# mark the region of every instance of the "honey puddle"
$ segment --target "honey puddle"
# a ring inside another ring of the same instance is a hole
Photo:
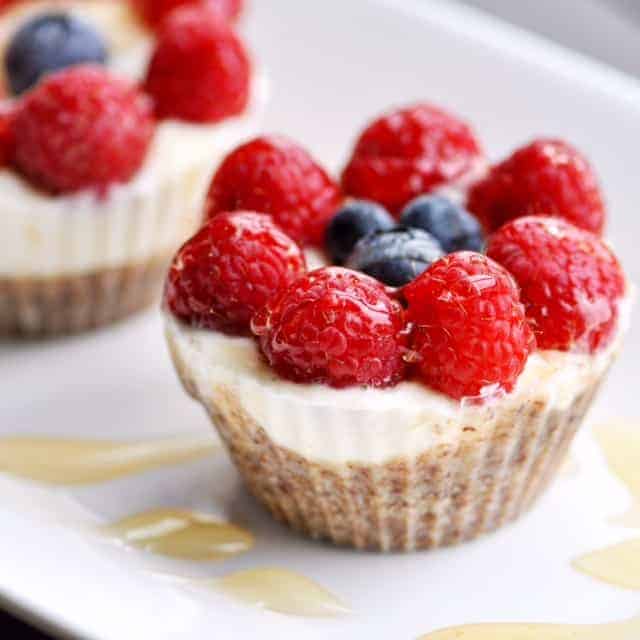
[[[626,514],[615,519],[615,523],[630,527],[640,527],[640,466],[637,462],[640,458],[640,426],[622,422],[616,422],[599,426],[594,429],[594,434],[605,456],[609,467],[627,486],[633,495],[636,502]],[[573,561],[572,566],[577,570],[587,575],[615,586],[636,590],[640,590],[640,539],[633,539],[609,547],[597,550],[580,557]]]
[[[487,624],[463,626],[439,631],[424,636],[419,640],[638,640],[640,636],[640,617],[629,621],[597,625],[566,625],[544,624]]]
[[[249,532],[233,524],[222,522],[211,516],[203,513],[174,509],[156,509],[126,518],[106,528],[105,533],[128,544],[150,552],[176,558],[203,561],[219,560],[241,554],[251,549],[254,544],[254,538]]]
[[[313,581],[299,574],[287,570],[275,568],[262,568],[231,573],[212,584],[234,598],[246,603],[276,612],[291,615],[311,617],[329,617],[349,613],[349,609],[333,595]]]
[[[219,448],[212,439],[202,437],[161,439],[135,442],[122,442],[52,438],[29,438],[12,437],[0,439],[0,472],[6,473],[39,482],[58,485],[77,485],[103,482],[129,475],[198,459],[209,455]]]
[[[613,519],[613,523],[631,528],[640,528],[640,463],[640,425],[627,422],[620,421],[597,426],[594,430],[594,435],[606,458],[610,470],[624,482],[634,497],[634,504],[627,513]]]
[[[600,550],[587,554],[575,560],[572,564],[575,569],[590,576],[616,586],[640,591],[640,539],[634,539]]]

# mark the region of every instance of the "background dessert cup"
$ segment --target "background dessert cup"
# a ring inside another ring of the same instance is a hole
[[[3,250],[0,260],[0,335],[42,336],[76,332],[113,322],[149,306],[157,299],[171,254],[200,225],[206,185],[225,152],[256,130],[266,102],[266,87],[262,74],[251,72],[241,42],[226,26],[212,26],[211,37],[236,50],[246,74],[234,82],[241,85],[244,99],[228,108],[222,105],[214,118],[204,113],[200,119],[183,118],[181,112],[159,114],[152,141],[141,166],[129,180],[111,185],[105,194],[89,188],[54,194],[39,188],[12,166],[0,168],[0,192]],[[129,2],[92,1],[88,2],[24,2],[11,7],[0,18],[0,32],[5,40],[27,19],[51,10],[68,11],[91,23],[94,28],[105,35],[109,45],[108,69],[137,81],[143,81],[156,47],[172,37],[171,26],[157,36],[140,24]],[[190,75],[185,82],[198,82],[202,77]],[[220,91],[221,101],[225,101],[224,86]],[[183,59],[175,63],[184,71]],[[216,71],[222,77],[231,70]],[[206,37],[206,20],[201,20]]]
[[[12,170],[0,170],[0,199],[2,206],[3,253],[0,257],[0,335],[50,335],[80,331],[115,321],[147,307],[158,298],[168,262],[178,245],[199,227],[205,190],[209,177],[226,151],[258,126],[265,99],[265,84],[259,81],[255,83],[255,101],[245,114],[216,125],[203,126],[171,120],[160,122],[144,165],[131,182],[113,188],[106,199],[100,199],[90,192],[52,197],[37,190]]]

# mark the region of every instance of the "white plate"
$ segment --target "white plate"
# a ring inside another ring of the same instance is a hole
[[[629,500],[622,486],[608,475],[599,453],[586,432],[577,445],[581,473],[559,480],[537,508],[519,523],[473,544],[437,552],[387,556],[351,552],[300,539],[275,523],[246,495],[225,456],[72,491],[51,491],[0,477],[0,595],[52,625],[95,639],[154,638],[412,638],[445,625],[497,620],[595,622],[628,617],[640,608],[640,595],[603,585],[573,571],[568,564],[573,556],[632,535],[605,523],[606,516],[623,510]],[[611,208],[610,234],[635,282],[640,282],[638,144],[640,129],[640,90],[632,80],[477,13],[439,2],[253,0],[254,12],[247,26],[258,56],[272,73],[274,93],[266,128],[296,137],[335,168],[342,162],[356,131],[373,115],[391,104],[426,98],[456,110],[473,121],[494,158],[536,134],[560,135],[582,147],[598,166]],[[105,332],[54,343],[0,346],[0,433],[129,438],[209,430],[205,416],[181,391],[169,363],[157,315],[152,313]],[[149,507],[163,505],[194,506],[218,510],[249,526],[257,536],[256,550],[236,559],[203,567],[170,562],[109,547],[64,523],[87,515],[103,522]],[[337,620],[309,620],[255,610],[214,594],[199,598],[158,577],[154,572],[178,571],[209,576],[267,564],[296,570],[320,582],[352,607],[354,614]],[[637,390],[640,332],[636,326],[593,416],[637,415],[631,390]]]

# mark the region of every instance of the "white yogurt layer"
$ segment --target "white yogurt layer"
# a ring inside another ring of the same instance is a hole
[[[166,334],[178,369],[192,381],[198,398],[205,404],[214,405],[230,394],[254,421],[263,428],[274,442],[312,460],[333,463],[355,462],[376,463],[424,451],[436,443],[455,442],[463,426],[479,429],[491,429],[496,417],[510,411],[522,411],[529,402],[541,402],[547,411],[565,409],[595,381],[602,377],[615,357],[627,320],[622,319],[619,336],[607,350],[594,356],[554,351],[538,351],[531,356],[513,392],[482,405],[457,402],[417,382],[405,381],[390,389],[353,388],[336,389],[320,384],[298,384],[279,378],[261,358],[255,342],[248,338],[227,336],[217,332],[192,329],[166,314]]]

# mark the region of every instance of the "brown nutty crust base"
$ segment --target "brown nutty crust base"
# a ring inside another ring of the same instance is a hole
[[[535,397],[497,419],[493,431],[461,426],[458,445],[439,444],[414,457],[401,457],[382,464],[332,464],[315,462],[273,442],[262,427],[249,416],[230,390],[218,387],[208,399],[200,397],[180,354],[172,347],[174,362],[187,392],[206,406],[250,492],[266,506],[276,519],[309,536],[363,549],[408,551],[441,547],[467,541],[498,528],[522,515],[544,491],[565,459],[571,442],[602,381],[596,380],[564,410],[549,409],[543,400]]]
[[[77,333],[113,323],[148,307],[157,300],[170,258],[167,253],[142,263],[100,270],[93,273],[51,277],[0,278],[0,338],[38,338]]]

